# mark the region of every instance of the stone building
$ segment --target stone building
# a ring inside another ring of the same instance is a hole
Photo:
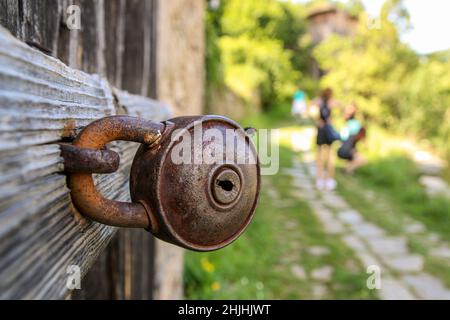
[[[333,33],[345,36],[351,35],[355,31],[358,21],[358,19],[347,12],[332,5],[327,5],[310,11],[307,17],[309,26],[309,30],[313,43],[317,44],[321,42]]]
[[[355,31],[359,20],[344,10],[340,9],[334,5],[328,4],[329,5],[324,5],[311,10],[307,16],[309,33],[313,43],[315,45],[319,44],[332,34],[338,34],[344,36],[351,36]],[[316,62],[314,61],[311,67],[311,72],[315,78],[319,78],[324,74],[318,67]]]

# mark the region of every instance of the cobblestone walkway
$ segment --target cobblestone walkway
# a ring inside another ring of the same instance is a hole
[[[420,255],[412,253],[408,248],[406,236],[390,236],[381,228],[375,224],[368,221],[357,211],[352,208],[342,197],[335,192],[326,191],[318,192],[314,185],[315,166],[311,152],[303,145],[301,158],[295,159],[292,168],[284,169],[284,174],[292,176],[294,195],[308,202],[326,232],[341,237],[345,244],[354,250],[357,256],[365,267],[376,265],[381,269],[381,288],[378,292],[381,299],[450,299],[450,290],[446,288],[440,279],[424,271],[424,258]],[[430,233],[431,251],[450,262],[450,249],[438,239],[437,235]],[[423,224],[411,220],[405,227],[405,233],[426,233],[427,231]],[[317,272],[316,277],[327,276],[330,271],[324,269]],[[301,274],[300,270],[293,270],[293,273]]]

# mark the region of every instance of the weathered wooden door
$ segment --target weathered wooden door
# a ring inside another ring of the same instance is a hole
[[[58,142],[71,140],[78,131],[94,119],[113,114],[130,114],[157,120],[169,118],[169,110],[154,101],[127,94],[110,86],[143,96],[154,97],[156,88],[155,80],[156,68],[155,46],[156,24],[156,0],[39,0],[0,0],[0,36],[0,292],[0,298],[47,298],[152,299],[153,281],[153,238],[143,230],[118,230],[86,220],[74,212],[66,184]],[[121,170],[114,174],[97,178],[98,188],[108,197],[124,200],[128,197],[128,172],[135,149],[134,144],[119,142],[112,147],[122,156]],[[66,284],[70,266],[79,266],[84,277],[82,290],[70,291]],[[81,30],[69,30],[67,23],[68,16],[77,12],[69,5],[77,5],[80,10]]]

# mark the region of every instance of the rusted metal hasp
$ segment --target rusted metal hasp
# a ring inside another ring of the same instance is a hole
[[[74,148],[80,148],[81,152],[77,157],[78,159],[82,158],[82,163],[87,164],[92,163],[104,169],[110,165],[109,161],[99,162],[99,154],[94,152],[94,158],[84,158],[88,153],[85,149],[94,149],[100,151],[105,147],[107,143],[118,140],[131,141],[141,143],[149,146],[158,141],[164,128],[164,124],[128,116],[112,116],[97,120],[85,127],[73,143]],[[91,173],[96,170],[86,173],[78,172],[70,174],[69,185],[73,202],[80,212],[94,220],[109,225],[123,227],[133,227],[148,228],[150,223],[146,210],[141,204],[115,201],[104,198],[96,189]],[[73,168],[69,158],[68,166]]]
[[[64,171],[70,173],[88,173],[92,174],[94,173],[101,174],[112,173],[118,170],[120,163],[120,156],[116,152],[109,150],[102,150],[78,147],[65,143],[60,143],[61,155],[64,159]]]

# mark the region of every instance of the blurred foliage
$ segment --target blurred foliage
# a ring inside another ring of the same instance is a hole
[[[345,103],[356,102],[367,119],[392,129],[405,130],[415,136],[425,138],[446,151],[449,157],[450,148],[448,145],[450,129],[450,65],[447,54],[438,54],[427,57],[420,57],[408,46],[400,41],[399,32],[409,29],[409,16],[401,0],[389,0],[384,3],[378,24],[374,25],[363,11],[359,17],[359,24],[353,37],[332,36],[314,49],[314,55],[322,69],[328,71],[321,81],[321,86],[333,88],[337,99]]]
[[[288,100],[298,87],[304,85],[303,89],[310,92],[315,91],[316,83],[306,76],[310,63],[312,47],[306,36],[305,10],[303,5],[273,0],[229,0],[221,2],[220,8],[208,9],[206,26],[208,41],[207,46],[208,84],[219,85],[225,85],[247,101],[259,101],[265,110],[279,105]]]
[[[450,139],[450,60],[442,61],[431,58],[424,62],[415,70],[411,74],[405,82],[400,95],[400,104],[401,128],[409,131],[421,137],[425,137],[441,149],[446,152],[446,157],[450,160],[450,147],[449,143]]]
[[[407,46],[400,42],[396,26],[389,18],[389,14],[385,12],[380,19],[379,28],[369,28],[370,21],[366,14],[361,14],[358,26],[354,37],[345,37],[337,35],[333,35],[314,49],[314,55],[322,69],[328,71],[321,81],[323,86],[334,88],[336,98],[344,102],[357,102],[364,114],[385,124],[395,123],[400,115],[399,97],[404,81],[412,70],[416,68],[418,61],[416,54]]]
[[[323,9],[328,7],[333,6],[339,9],[344,10],[352,16],[357,17],[364,11],[364,6],[361,0],[347,0],[343,2],[336,0],[312,0],[304,3],[308,11],[314,11]]]
[[[246,99],[251,99],[252,95],[259,90],[261,101],[266,111],[270,106],[274,105],[285,97],[290,95],[296,90],[295,83],[300,79],[300,73],[292,69],[291,58],[291,54],[288,50],[284,50],[281,41],[274,39],[260,39],[258,40],[248,35],[244,34],[236,37],[228,36],[223,36],[220,40],[220,46],[224,57],[225,73],[225,83],[235,92]]]
[[[330,87],[334,89],[336,99],[344,103],[356,102],[366,119],[392,130],[396,130],[430,141],[450,159],[450,51],[425,56],[420,56],[400,40],[400,35],[411,27],[409,16],[402,0],[386,0],[380,14],[379,21],[373,21],[365,12],[360,0],[338,1],[315,0],[299,4],[287,1],[269,0],[222,0],[218,8],[208,10],[206,20],[207,52],[207,92],[213,87],[222,86],[232,91],[250,106],[263,106],[264,111],[281,110],[288,104],[294,91],[302,88],[310,98],[316,95],[319,87]],[[347,11],[350,15],[357,16],[359,21],[353,37],[333,35],[314,48],[307,32],[306,13],[331,4]],[[319,82],[311,77],[310,69],[314,58],[326,75]]]
[[[206,54],[206,82],[207,86],[215,86],[223,84],[223,76],[222,57],[218,43],[218,39],[221,32],[220,19],[222,11],[222,7],[220,7],[215,10],[207,10],[205,20]]]

